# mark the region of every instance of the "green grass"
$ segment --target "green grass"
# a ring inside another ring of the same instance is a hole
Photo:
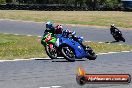
[[[82,25],[99,26],[105,26],[109,27],[110,25],[110,24],[114,23],[115,24],[119,27],[130,28],[132,28],[132,12],[127,12],[111,11],[30,11],[24,10],[26,11],[16,10],[0,10],[0,19],[6,19],[21,20],[32,21],[41,22],[45,22],[49,20],[51,20],[57,23],[70,24],[78,24]]]
[[[20,35],[4,34],[0,34],[0,59],[3,60],[22,59],[20,58],[26,59],[36,57],[47,57],[46,53],[45,53],[44,49],[39,40],[42,39],[34,36],[27,37],[29,36]],[[103,43],[101,44],[94,42],[85,42],[84,44],[91,46],[95,51],[97,53],[101,53],[113,51],[119,51],[128,50],[132,50],[132,45],[123,45],[111,44],[107,44]]]
[[[92,42],[85,42],[84,44],[86,45],[90,45],[95,51],[97,53],[101,53],[114,52],[127,51],[128,51],[132,50],[132,45],[127,45],[123,44],[125,45],[113,44],[102,43]]]
[[[17,59],[24,58],[39,57],[46,57],[45,53],[44,52],[43,47],[41,46],[39,41],[37,40],[40,38],[34,37],[30,37],[19,35],[21,36],[19,36],[8,34],[4,35],[6,34],[0,34],[0,59],[15,59],[19,58]]]

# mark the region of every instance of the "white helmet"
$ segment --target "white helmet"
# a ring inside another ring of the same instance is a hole
[[[111,27],[115,27],[115,24],[111,24]]]

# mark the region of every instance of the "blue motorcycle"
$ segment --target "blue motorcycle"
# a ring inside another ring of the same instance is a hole
[[[67,60],[71,62],[74,62],[76,57],[78,59],[86,58],[90,60],[94,60],[98,57],[97,56],[93,51],[92,48],[88,46],[84,46],[82,43],[83,39],[82,37],[77,37],[75,36],[76,32],[74,31],[71,35],[70,37],[69,34],[67,34],[64,32],[61,34],[56,37],[58,37],[57,40],[56,45],[58,48],[60,53],[60,50],[62,54],[66,59]]]

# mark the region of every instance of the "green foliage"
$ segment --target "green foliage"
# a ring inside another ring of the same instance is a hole
[[[84,6],[92,9],[97,8],[99,7],[97,6],[101,5],[99,4],[104,5],[108,8],[116,8],[118,5],[119,7],[119,5],[121,2],[121,0],[4,0],[0,0],[0,5],[2,3],[6,3],[4,2],[9,3],[13,3],[11,2],[15,3],[17,1],[17,3],[21,4],[19,3],[28,4],[62,4],[71,5],[77,7],[75,6],[80,6],[80,7]]]
[[[14,1],[12,0],[6,0],[6,3],[12,3]]]
[[[5,0],[0,0],[0,4],[4,4],[5,2]]]
[[[120,0],[105,0],[105,3],[107,7],[111,8],[115,8],[117,5],[118,7],[119,1]]]

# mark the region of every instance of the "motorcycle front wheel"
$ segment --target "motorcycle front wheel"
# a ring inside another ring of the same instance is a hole
[[[97,57],[97,56],[94,51],[93,51],[91,47],[88,47],[87,51],[86,49],[86,52],[88,55],[87,59],[91,60],[95,60]]]
[[[125,42],[125,38],[123,37],[120,39],[124,42]]]
[[[66,59],[67,60],[71,62],[74,62],[75,60],[75,55],[73,49],[69,46],[65,46],[64,48],[63,46],[61,50],[63,55]]]
[[[52,50],[49,45],[46,45],[45,48],[47,55],[52,59],[56,59],[57,57],[57,52],[55,47],[54,44]]]

